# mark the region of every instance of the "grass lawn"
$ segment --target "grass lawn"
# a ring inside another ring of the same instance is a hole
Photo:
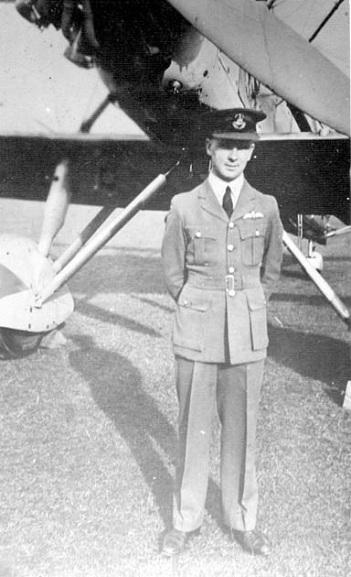
[[[1,405],[1,454],[0,577],[345,577],[351,574],[350,515],[351,413],[342,409],[343,392],[351,374],[349,334],[340,320],[294,262],[286,254],[283,274],[270,306],[270,344],[258,432],[258,463],[260,492],[259,525],[273,540],[273,554],[269,559],[251,558],[228,540],[221,523],[218,456],[219,426],[215,418],[206,518],[201,533],[190,542],[185,554],[173,562],[159,556],[159,540],[171,521],[171,497],[176,451],[177,404],[173,382],[173,361],[170,339],[173,305],[164,288],[159,257],[159,239],[163,227],[161,215],[148,228],[135,226],[123,247],[116,241],[103,250],[69,283],[77,307],[63,330],[68,344],[56,349],[41,349],[26,358],[1,361],[0,385]],[[350,309],[351,303],[350,238],[336,238],[322,251],[325,257],[325,275]],[[137,223],[147,223],[147,213]]]

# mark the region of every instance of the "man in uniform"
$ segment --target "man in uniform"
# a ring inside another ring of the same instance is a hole
[[[216,402],[221,426],[221,463],[220,468],[222,503],[224,522],[234,539],[246,550],[254,554],[269,555],[270,547],[267,537],[256,529],[256,520],[258,496],[255,465],[255,443],[257,415],[268,341],[267,332],[266,303],[279,277],[282,257],[282,226],[275,198],[258,192],[244,179],[244,170],[253,153],[257,135],[256,124],[265,118],[264,113],[246,109],[232,109],[203,114],[202,120],[207,153],[211,160],[210,176],[192,191],[174,196],[167,219],[162,248],[162,258],[167,288],[177,304],[173,333],[173,343],[176,367],[176,384],[179,403],[179,450],[173,506],[173,528],[164,536],[162,552],[170,556],[181,553],[190,533],[200,528],[203,520],[207,489],[212,416]]]

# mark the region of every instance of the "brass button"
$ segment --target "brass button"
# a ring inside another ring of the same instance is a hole
[[[196,231],[195,236],[197,238],[201,238],[202,234],[201,235],[201,231]]]
[[[228,295],[231,297],[235,296],[235,290],[232,289],[228,291]]]
[[[232,265],[230,268],[229,266],[228,272],[231,274],[235,272],[235,269]]]
[[[233,229],[234,227],[234,223],[233,222],[229,222],[229,225],[228,225],[230,229]]]
[[[231,244],[230,243],[227,247],[228,251],[231,252],[234,250],[234,246]]]

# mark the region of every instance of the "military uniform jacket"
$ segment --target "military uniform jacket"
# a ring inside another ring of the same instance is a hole
[[[177,304],[173,332],[174,353],[185,358],[205,362],[240,364],[259,360],[265,357],[268,343],[267,328],[266,303],[279,277],[282,255],[282,228],[277,203],[274,197],[260,193],[245,180],[230,220],[220,205],[207,179],[203,184],[188,192],[177,195],[173,198],[170,211],[166,219],[166,226],[162,246],[162,259],[167,288]]]

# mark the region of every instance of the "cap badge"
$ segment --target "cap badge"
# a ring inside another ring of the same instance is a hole
[[[242,113],[238,113],[234,115],[234,119],[232,123],[233,128],[237,129],[238,130],[243,130],[246,126],[246,122]]]

